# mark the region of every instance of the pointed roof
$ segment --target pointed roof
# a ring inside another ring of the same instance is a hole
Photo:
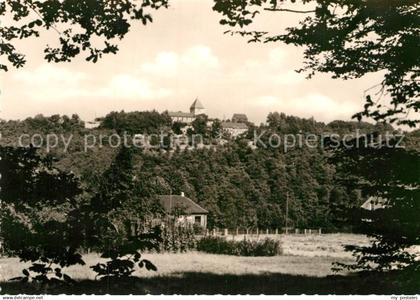
[[[192,104],[190,108],[191,109],[204,109],[204,107],[200,101],[199,101],[197,97],[194,102]]]
[[[188,197],[179,195],[159,195],[158,198],[164,210],[169,214],[173,212],[173,210],[178,209],[182,210],[185,214],[206,214],[209,212],[203,208]]]

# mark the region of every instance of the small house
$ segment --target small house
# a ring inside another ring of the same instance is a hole
[[[159,196],[159,201],[165,212],[169,216],[175,217],[178,224],[187,224],[200,226],[206,229],[207,223],[207,219],[208,211],[199,205],[189,198],[184,195],[182,192],[181,195],[163,195]]]

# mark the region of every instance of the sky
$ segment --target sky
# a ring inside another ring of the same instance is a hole
[[[255,123],[265,122],[267,114],[275,111],[306,118],[313,117],[318,121],[329,122],[336,119],[351,120],[351,115],[363,109],[363,91],[380,82],[380,74],[372,74],[358,79],[345,81],[331,78],[330,74],[319,74],[309,80],[294,71],[303,66],[303,49],[279,43],[263,44],[249,43],[242,37],[223,34],[228,28],[219,24],[220,16],[211,10],[213,0],[173,0],[169,9],[163,9],[153,14],[154,22],[144,27],[140,22],[132,24],[131,30],[119,44],[120,51],[115,55],[106,55],[96,64],[85,61],[82,56],[69,63],[47,63],[43,58],[43,50],[47,44],[54,44],[58,37],[56,31],[47,32],[40,37],[22,42],[17,45],[19,50],[27,55],[27,64],[21,69],[10,68],[9,72],[0,72],[0,119],[21,119],[41,113],[45,115],[77,113],[83,120],[90,121],[111,111],[132,111],[151,110],[188,111],[192,102],[198,97],[205,107],[209,117],[224,119],[231,118],[233,113],[244,113]],[[255,27],[266,30],[281,32],[282,28],[296,23],[301,15],[268,12],[258,18]]]

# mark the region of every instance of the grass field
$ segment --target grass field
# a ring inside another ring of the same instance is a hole
[[[158,268],[158,272],[146,272],[135,275],[148,277],[152,276],[169,275],[174,273],[191,272],[207,272],[217,274],[245,274],[278,273],[318,276],[324,276],[331,275],[331,264],[336,261],[345,262],[351,262],[352,258],[350,253],[343,251],[343,245],[355,243],[359,245],[368,241],[365,236],[350,234],[329,234],[325,235],[273,235],[247,236],[251,239],[262,239],[268,237],[282,240],[283,255],[274,257],[242,257],[222,255],[216,255],[196,252],[180,253],[145,254],[146,258],[154,262]],[[20,275],[21,270],[25,265],[16,258],[0,258],[0,282]],[[75,279],[94,279],[95,273],[85,266],[72,266],[66,272]],[[88,254],[83,257],[87,266],[94,265],[101,260],[97,254]],[[228,239],[243,239],[243,236],[229,236]]]
[[[309,257],[327,257],[339,259],[352,259],[351,253],[345,252],[343,246],[351,244],[362,245],[368,244],[369,240],[366,236],[353,234],[346,234],[340,233],[338,234],[325,234],[319,235],[315,234],[311,235],[296,234],[282,235],[271,235],[249,236],[246,238],[255,239],[262,239],[266,238],[279,239],[282,243],[283,253],[286,255]],[[232,239],[239,240],[244,238],[243,234],[236,236],[229,236],[228,239]]]
[[[141,294],[146,293],[157,294],[161,293],[170,294],[176,293],[187,294],[199,293],[204,294],[225,293],[265,293],[269,294],[286,293],[339,293],[346,294],[346,286],[350,285],[349,293],[363,290],[369,293],[375,293],[381,285],[381,281],[376,278],[370,280],[376,284],[368,285],[369,279],[365,279],[361,282],[353,275],[342,273],[334,276],[331,268],[333,261],[350,262],[354,259],[348,253],[344,252],[342,246],[346,244],[355,243],[359,245],[368,241],[364,236],[348,234],[330,234],[309,236],[297,235],[279,236],[283,244],[284,255],[272,257],[242,257],[210,254],[197,252],[180,253],[144,254],[144,258],[151,260],[158,268],[158,272],[139,271],[135,273],[138,278],[132,280],[130,285],[126,282],[110,283],[101,283],[95,280],[95,274],[88,266],[95,264],[101,260],[97,254],[88,254],[83,257],[87,266],[73,266],[64,271],[69,275],[80,282],[69,291],[76,294],[79,288],[80,293],[104,293],[108,292]],[[0,266],[0,284],[3,288],[3,292],[12,294],[21,292],[28,287],[23,287],[17,283],[5,283],[12,277],[19,276],[25,265],[16,258],[1,258]],[[387,288],[398,288],[391,285]],[[255,237],[254,238],[264,238],[264,236]],[[238,236],[234,239],[244,238]]]

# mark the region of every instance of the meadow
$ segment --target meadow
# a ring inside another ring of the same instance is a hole
[[[158,267],[158,272],[151,272],[143,271],[134,275],[144,277],[167,275],[186,272],[207,272],[217,274],[240,274],[277,273],[317,276],[324,276],[331,275],[331,264],[336,261],[349,262],[353,261],[351,253],[343,251],[343,245],[350,244],[362,244],[368,242],[367,238],[361,235],[349,234],[300,235],[248,235],[247,239],[262,239],[267,238],[278,239],[282,242],[283,255],[271,257],[242,257],[226,255],[216,255],[193,251],[185,253],[147,253],[143,255]],[[66,273],[76,279],[94,279],[95,273],[87,267],[103,260],[96,253],[84,254],[85,266],[76,265],[66,269]],[[20,275],[21,270],[28,264],[21,263],[18,258],[0,258],[0,282]],[[244,235],[228,236],[227,239],[242,240]]]
[[[159,294],[193,294],[197,293],[206,294],[222,293],[227,294],[247,293],[254,294],[263,293],[267,294],[288,293],[342,293],[380,293],[386,289],[393,291],[401,287],[387,284],[388,279],[368,278],[361,279],[357,276],[343,272],[337,274],[331,271],[332,263],[337,261],[349,263],[353,261],[351,254],[343,251],[343,245],[354,243],[360,244],[367,243],[368,239],[364,236],[351,234],[327,234],[323,235],[293,235],[269,236],[273,238],[278,238],[282,240],[283,255],[271,257],[245,257],[209,254],[193,251],[185,253],[145,253],[144,257],[150,260],[158,267],[158,271],[154,272],[142,270],[135,273],[136,278],[123,282],[100,284],[95,278],[95,273],[88,267],[102,260],[96,253],[85,254],[84,258],[86,265],[69,267],[64,271],[79,283],[68,291],[74,293],[125,293],[142,294],[146,293]],[[21,271],[27,264],[22,263],[16,258],[0,258],[0,284],[3,288],[3,293],[14,294],[29,290],[32,294],[37,292],[29,285],[23,287],[18,283],[5,282],[11,278],[20,275]],[[268,237],[261,235],[250,237],[255,239]],[[240,239],[244,236],[232,236],[227,238]]]

